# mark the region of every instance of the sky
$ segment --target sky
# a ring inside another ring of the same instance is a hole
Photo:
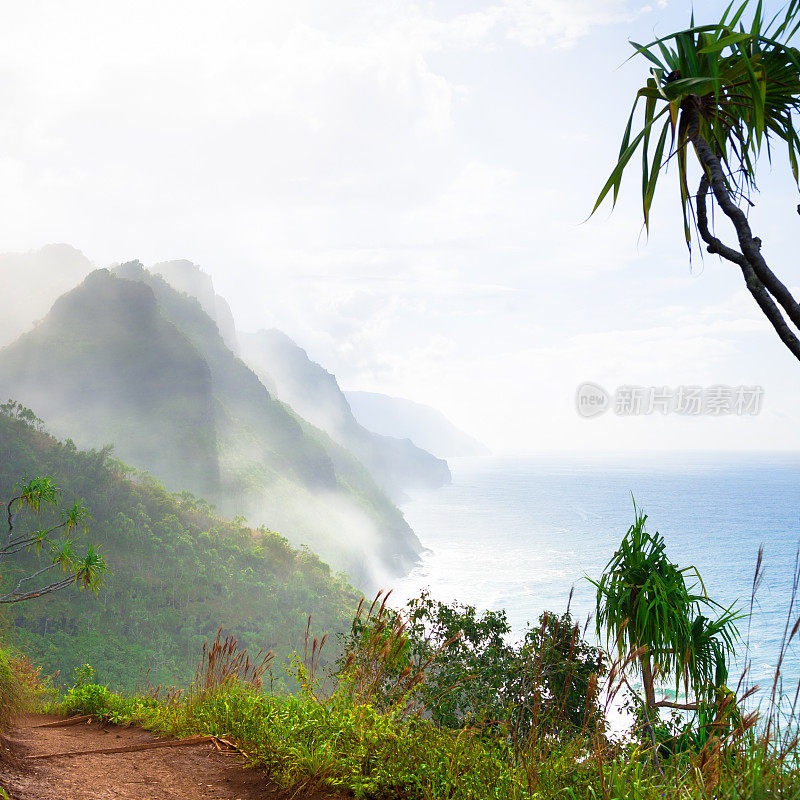
[[[146,264],[186,257],[210,273],[244,332],[278,326],[338,377],[343,388],[389,393],[434,406],[498,453],[531,453],[544,450],[799,449],[800,433],[796,420],[800,367],[763,320],[734,268],[696,250],[691,260],[683,241],[674,173],[668,173],[657,197],[649,237],[642,230],[636,174],[631,173],[613,215],[607,205],[587,222],[594,200],[611,169],[636,88],[648,77],[645,62],[628,61],[630,39],[646,41],[687,24],[692,6],[683,0],[489,0],[485,2],[392,0],[181,2],[0,1],[0,253],[68,241],[98,266],[137,258]],[[589,380],[613,395],[619,386],[761,386],[761,413],[718,417],[669,414],[579,416],[575,403],[576,387]],[[800,289],[798,191],[779,152],[771,166],[764,161],[751,221],[769,262],[788,285]],[[697,2],[697,21],[717,19],[722,3]]]

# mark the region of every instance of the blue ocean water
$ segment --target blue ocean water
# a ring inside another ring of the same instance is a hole
[[[739,654],[750,661],[750,682],[770,686],[786,623],[800,532],[800,454],[660,453],[634,456],[553,456],[523,459],[461,459],[452,461],[453,485],[409,501],[402,509],[427,551],[420,566],[394,588],[396,600],[411,597],[427,586],[438,599],[468,603],[483,609],[505,609],[516,633],[546,610],[563,611],[573,587],[572,611],[583,620],[594,608],[593,589],[583,576],[598,578],[634,518],[631,495],[648,516],[649,530],[664,534],[670,559],[681,566],[695,565],[700,571],[709,596],[725,604],[737,601],[748,611],[758,549],[763,543],[765,574],[750,621],[739,623],[743,640]],[[783,662],[784,686],[793,693],[800,674],[800,650],[793,646]],[[800,613],[796,604],[792,624]]]

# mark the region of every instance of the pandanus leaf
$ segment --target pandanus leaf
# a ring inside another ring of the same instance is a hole
[[[645,227],[649,230],[650,214],[660,170],[666,167],[664,130],[654,138],[651,129],[662,113],[668,113],[673,132],[667,155],[676,157],[685,239],[690,244],[692,195],[688,187],[688,157],[694,132],[684,122],[688,108],[699,121],[699,132],[717,153],[727,171],[728,191],[746,191],[755,184],[757,160],[764,146],[771,161],[773,140],[786,143],[788,160],[795,181],[800,183],[800,141],[793,121],[800,107],[800,51],[788,43],[800,27],[800,0],[792,0],[765,25],[762,3],[757,2],[749,26],[741,24],[749,4],[747,0],[736,6],[730,2],[717,24],[695,25],[644,45],[632,41],[634,55],[644,57],[650,64],[650,76],[638,93],[626,126],[617,162],[591,210],[593,215],[609,193],[616,204],[623,175],[637,149],[642,147],[641,162],[642,205]],[[646,100],[642,109],[639,99]]]

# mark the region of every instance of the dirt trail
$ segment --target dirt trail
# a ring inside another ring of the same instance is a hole
[[[247,768],[242,757],[235,753],[218,751],[211,743],[122,753],[31,759],[25,757],[32,755],[122,747],[157,741],[157,737],[141,729],[104,726],[95,722],[67,727],[34,727],[58,718],[39,715],[29,715],[19,720],[8,741],[3,743],[3,757],[0,761],[0,783],[14,800],[180,800],[280,800],[291,797],[301,800],[324,800],[328,795],[283,790],[268,780],[258,770]]]

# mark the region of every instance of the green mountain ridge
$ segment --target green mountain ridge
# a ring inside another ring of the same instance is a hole
[[[37,327],[0,352],[0,392],[34,408],[56,435],[72,437],[83,446],[99,447],[112,442],[121,458],[153,473],[174,489],[187,489],[210,498],[229,516],[239,515],[281,531],[293,542],[306,544],[339,569],[368,584],[405,572],[416,560],[420,544],[401,515],[354,458],[271,396],[255,374],[226,346],[215,323],[194,299],[175,290],[162,278],[146,271],[137,261],[115,267],[115,271],[95,270],[80,286],[63,296]]]
[[[179,474],[183,487],[202,494],[213,491],[219,483],[219,469],[215,450],[214,411],[210,369],[195,348],[160,312],[153,293],[144,286],[115,280],[104,270],[92,272],[81,285],[57,299],[47,316],[34,329],[0,351],[0,391],[4,397],[14,397],[35,410],[56,434],[98,447],[112,442],[128,461],[170,480]]]

